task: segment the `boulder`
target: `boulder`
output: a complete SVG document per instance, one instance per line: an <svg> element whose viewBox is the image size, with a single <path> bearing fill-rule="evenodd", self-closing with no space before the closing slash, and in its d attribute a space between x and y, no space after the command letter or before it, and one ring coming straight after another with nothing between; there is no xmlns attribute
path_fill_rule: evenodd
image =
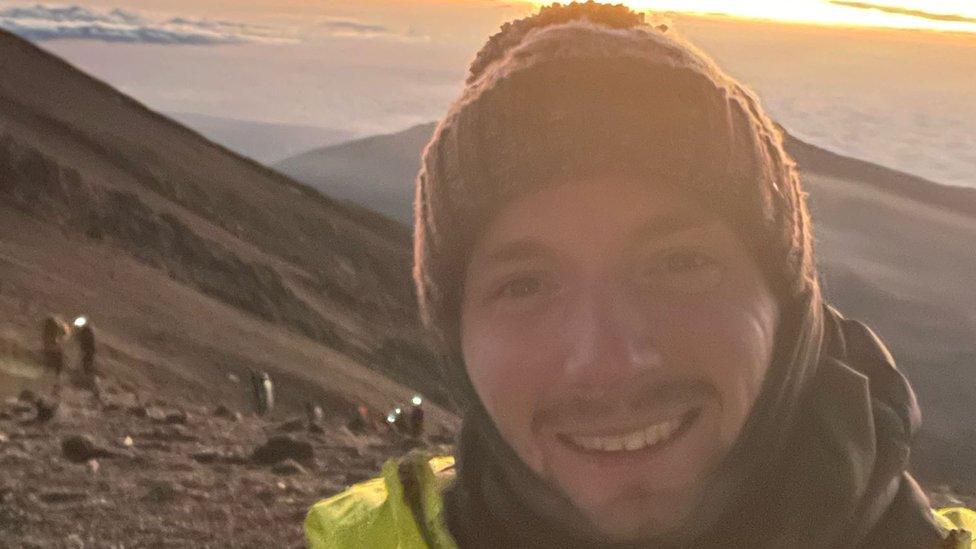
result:
<svg viewBox="0 0 976 549"><path fill-rule="evenodd" d="M269 438L267 442L255 449L251 456L251 461L258 464L269 465L289 459L301 462L311 462L314 454L312 445L308 442L296 439L286 435L277 435Z"/></svg>
<svg viewBox="0 0 976 549"><path fill-rule="evenodd" d="M213 411L212 416L229 419L235 419L235 414L228 407L223 404L219 404Z"/></svg>
<svg viewBox="0 0 976 549"><path fill-rule="evenodd" d="M100 458L108 458L117 457L119 454L99 446L87 435L72 435L63 439L61 447L63 456L68 460L75 463L84 463L91 459Z"/></svg>

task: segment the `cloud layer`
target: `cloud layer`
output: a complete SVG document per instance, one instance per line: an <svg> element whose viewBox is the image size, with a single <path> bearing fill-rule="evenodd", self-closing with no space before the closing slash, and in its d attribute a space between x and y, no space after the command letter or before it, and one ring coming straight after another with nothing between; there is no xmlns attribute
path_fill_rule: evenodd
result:
<svg viewBox="0 0 976 549"><path fill-rule="evenodd" d="M874 10L897 15L903 15L936 21L969 23L976 23L976 17L952 14L942 14L919 10L866 2L843 0L828 0L832 4L859 9Z"/></svg>
<svg viewBox="0 0 976 549"><path fill-rule="evenodd" d="M31 40L38 41L62 39L78 39L133 43L209 45L259 42L268 43L294 41L282 32L271 28L225 21L179 17L164 19L154 19L143 14L121 9L101 10L75 5L61 6L38 4L31 6L23 6L0 9L0 27Z"/></svg>
<svg viewBox="0 0 976 549"><path fill-rule="evenodd" d="M318 26L326 31L329 35L337 37L370 39L377 38L403 42L425 42L430 40L429 36L417 34L411 31L405 32L400 32L380 24L370 23L354 19L327 17L320 20Z"/></svg>

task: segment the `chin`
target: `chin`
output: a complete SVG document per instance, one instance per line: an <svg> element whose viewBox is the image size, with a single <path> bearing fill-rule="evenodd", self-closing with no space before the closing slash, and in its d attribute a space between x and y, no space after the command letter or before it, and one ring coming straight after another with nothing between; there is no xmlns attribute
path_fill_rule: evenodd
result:
<svg viewBox="0 0 976 549"><path fill-rule="evenodd" d="M648 447L626 451L593 451L575 446L558 433L548 433L539 440L549 479L559 486L579 510L590 519L597 530L613 541L631 541L652 536L672 536L688 530L689 523L699 503L705 480L724 450L719 441L721 417L716 406L708 405L668 438Z"/></svg>
<svg viewBox="0 0 976 549"><path fill-rule="evenodd" d="M600 508L584 512L590 519L598 531L610 542L631 542L653 537L679 538L681 532L686 530L694 507L692 498L673 496L665 498L644 496L612 500Z"/></svg>

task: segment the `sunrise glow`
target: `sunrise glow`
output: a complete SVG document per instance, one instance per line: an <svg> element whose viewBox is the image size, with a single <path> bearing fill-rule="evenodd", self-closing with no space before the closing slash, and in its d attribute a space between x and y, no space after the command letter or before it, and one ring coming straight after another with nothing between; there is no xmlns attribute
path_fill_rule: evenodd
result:
<svg viewBox="0 0 976 549"><path fill-rule="evenodd" d="M920 29L976 33L976 2L971 0L742 0L596 0L605 3L623 3L635 9L677 13L722 15L736 17L822 25ZM540 5L552 2L535 2Z"/></svg>

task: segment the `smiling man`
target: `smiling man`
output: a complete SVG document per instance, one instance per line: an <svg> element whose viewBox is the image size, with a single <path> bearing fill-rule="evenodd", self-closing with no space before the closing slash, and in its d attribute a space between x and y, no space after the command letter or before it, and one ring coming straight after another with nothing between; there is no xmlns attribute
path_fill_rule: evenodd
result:
<svg viewBox="0 0 976 549"><path fill-rule="evenodd" d="M784 151L780 134L751 93L722 72L706 56L664 27L651 27L627 8L589 3L554 6L503 27L477 55L463 93L434 132L417 179L415 275L423 318L450 356L447 376L464 415L455 473L449 460L413 456L386 465L383 476L316 504L305 521L313 547L971 547L975 516L963 509L934 512L907 470L911 439L920 417L913 392L874 332L824 303L814 262L811 223L794 164Z"/></svg>

